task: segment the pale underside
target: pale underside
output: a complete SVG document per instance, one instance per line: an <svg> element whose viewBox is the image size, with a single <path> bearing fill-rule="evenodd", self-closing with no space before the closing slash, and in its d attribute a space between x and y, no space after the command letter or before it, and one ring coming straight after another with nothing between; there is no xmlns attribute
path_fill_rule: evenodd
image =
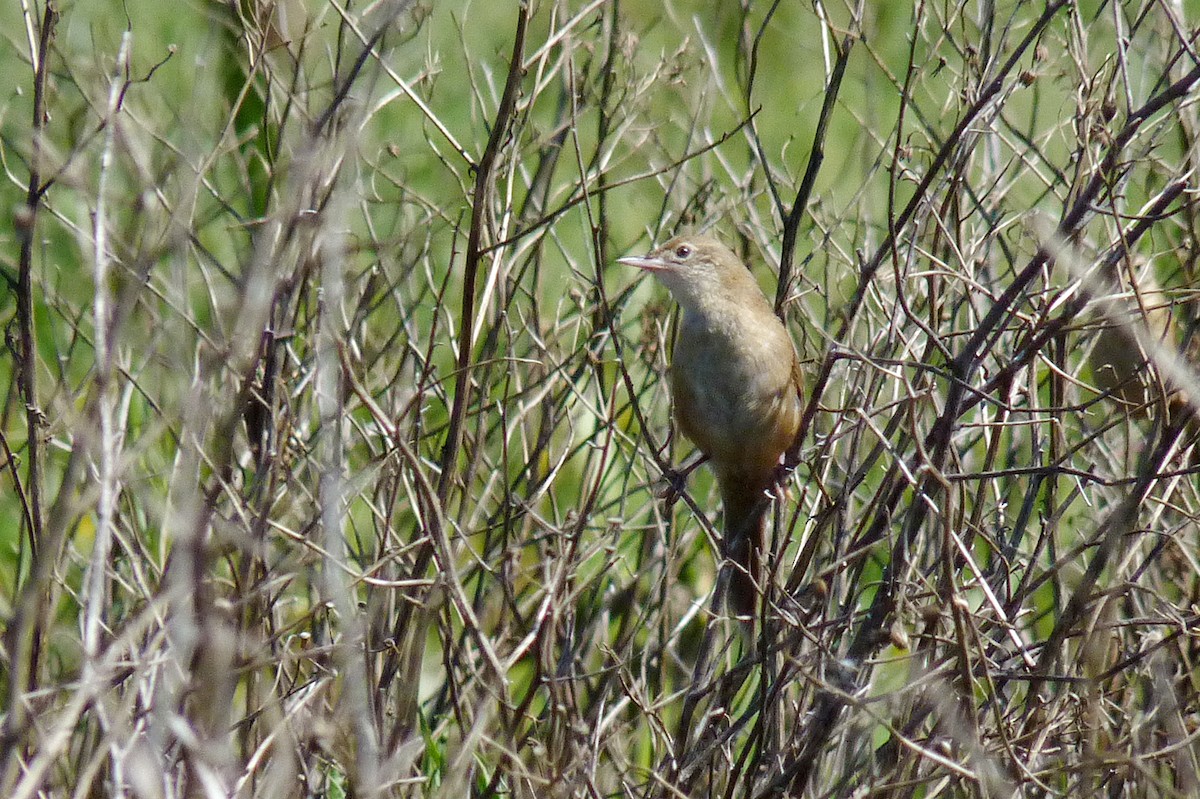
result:
<svg viewBox="0 0 1200 799"><path fill-rule="evenodd" d="M713 460L714 467L730 475L758 476L771 474L797 431L802 410L796 387L794 350L784 327L773 317L753 323L744 318L716 322L686 313L672 359L671 381L676 420L683 433ZM723 327L732 325L749 326L753 335L731 337Z"/></svg>

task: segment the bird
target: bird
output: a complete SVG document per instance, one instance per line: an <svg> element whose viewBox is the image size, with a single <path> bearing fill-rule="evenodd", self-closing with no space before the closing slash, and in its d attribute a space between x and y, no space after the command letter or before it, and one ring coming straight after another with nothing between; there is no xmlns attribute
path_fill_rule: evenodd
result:
<svg viewBox="0 0 1200 799"><path fill-rule="evenodd" d="M803 413L803 376L792 338L742 259L715 237L708 234L686 233L673 238L644 256L626 256L617 262L647 271L664 284L682 311L668 372L674 419L679 430L706 456L717 480L724 514L723 555L735 564L729 580L728 603L738 617L754 617L763 577L761 573L766 519L781 457L794 444Z"/></svg>
<svg viewBox="0 0 1200 799"><path fill-rule="evenodd" d="M1162 346L1173 346L1179 337L1170 309L1170 299L1159 286L1152 272L1143 269L1138 279L1138 286L1132 306L1112 311L1111 316L1101 328L1089 353L1095 383L1122 410L1136 416L1150 416L1163 397L1153 362L1140 344L1135 343L1131 326L1144 322L1144 331L1150 339Z"/></svg>
<svg viewBox="0 0 1200 799"><path fill-rule="evenodd" d="M1200 335L1187 336L1185 348L1181 351L1178 346L1182 337L1172 313L1173 298L1161 288L1153 272L1142 262L1138 273L1121 281L1131 283L1133 299L1124 306L1110 309L1088 355L1094 382L1122 412L1136 418L1150 418L1165 413L1165 421L1180 424L1187 442L1193 442L1200 433L1200 420L1195 411L1194 379L1189 379L1189 364L1200 362ZM1175 360L1175 369L1164 374L1161 367L1164 360ZM1183 305L1184 316L1195 312Z"/></svg>

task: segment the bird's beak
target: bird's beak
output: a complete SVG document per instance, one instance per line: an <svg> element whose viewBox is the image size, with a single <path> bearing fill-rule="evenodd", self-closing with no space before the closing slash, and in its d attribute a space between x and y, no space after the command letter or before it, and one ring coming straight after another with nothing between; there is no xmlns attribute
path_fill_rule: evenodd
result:
<svg viewBox="0 0 1200 799"><path fill-rule="evenodd" d="M648 271L661 271L669 268L671 265L664 260L647 256L629 256L617 259L618 263L639 268Z"/></svg>

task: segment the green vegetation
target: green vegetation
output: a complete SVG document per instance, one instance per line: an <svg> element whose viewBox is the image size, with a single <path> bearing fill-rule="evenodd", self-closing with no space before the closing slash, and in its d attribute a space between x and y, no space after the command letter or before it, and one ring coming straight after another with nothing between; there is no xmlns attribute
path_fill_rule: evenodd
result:
<svg viewBox="0 0 1200 799"><path fill-rule="evenodd" d="M5 170L0 291L5 402L0 420L0 796L1061 796L1184 797L1200 791L1196 410L1197 161L1200 9L1189 3L918 3L506 2L185 1L0 3L0 152ZM693 449L672 428L666 370L676 319L662 289L614 261L686 227L712 229L746 258L785 316L806 370L812 411L777 502L766 610L753 625L728 618L720 601L719 498L704 465L681 477ZM1115 372L1141 393L1106 390Z"/></svg>

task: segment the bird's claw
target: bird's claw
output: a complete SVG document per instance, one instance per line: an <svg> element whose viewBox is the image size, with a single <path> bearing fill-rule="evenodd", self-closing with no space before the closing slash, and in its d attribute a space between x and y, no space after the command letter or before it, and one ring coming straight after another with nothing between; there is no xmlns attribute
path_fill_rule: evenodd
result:
<svg viewBox="0 0 1200 799"><path fill-rule="evenodd" d="M666 503L668 507L674 504L679 498L685 489L685 483L686 473L673 468L663 472L662 479L665 484L658 493L658 497Z"/></svg>
<svg viewBox="0 0 1200 799"><path fill-rule="evenodd" d="M776 466L772 481L773 493L777 496L783 496L787 491L791 477L795 470L795 466L782 462Z"/></svg>

